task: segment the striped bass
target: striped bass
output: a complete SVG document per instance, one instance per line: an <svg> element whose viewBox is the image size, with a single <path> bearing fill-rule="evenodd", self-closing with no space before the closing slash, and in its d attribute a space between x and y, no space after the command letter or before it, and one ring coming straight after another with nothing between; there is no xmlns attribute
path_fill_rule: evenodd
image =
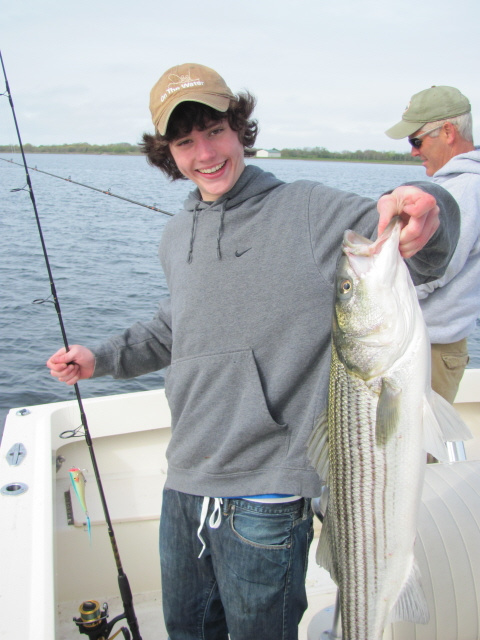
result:
<svg viewBox="0 0 480 640"><path fill-rule="evenodd" d="M446 440L468 439L471 434L454 409L431 389L430 348L427 331L408 270L398 249L402 221L397 216L375 242L346 230L336 276L336 293L332 331L332 352L327 411L320 418L309 442L309 456L318 473L326 481L328 500L317 552L317 562L328 570L339 588L343 640L379 640L388 622L407 620L428 623L429 613L413 551L426 462L426 450L442 461L447 459Z"/></svg>

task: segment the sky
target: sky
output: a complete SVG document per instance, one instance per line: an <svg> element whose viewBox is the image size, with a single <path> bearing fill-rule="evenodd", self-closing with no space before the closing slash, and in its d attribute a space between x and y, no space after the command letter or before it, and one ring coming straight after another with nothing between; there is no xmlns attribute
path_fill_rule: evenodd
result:
<svg viewBox="0 0 480 640"><path fill-rule="evenodd" d="M163 72L176 64L193 61L212 67L222 75L234 93L247 88L259 100L255 113L260 129L256 147L285 148L324 147L332 151L365 149L407 151L407 140L393 141L383 132L399 120L412 95L433 85L454 85L471 100L474 123L474 140L480 145L480 84L478 80L480 5L479 0L337 0L250 0L215 2L211 0L84 0L75 3L62 0L0 0L0 45L23 143L41 145L83 142L102 144L119 142L138 143L144 131L153 132L148 106L150 90ZM0 144L16 144L16 135L8 99L0 98ZM4 93L4 80L0 77L0 93Z"/></svg>

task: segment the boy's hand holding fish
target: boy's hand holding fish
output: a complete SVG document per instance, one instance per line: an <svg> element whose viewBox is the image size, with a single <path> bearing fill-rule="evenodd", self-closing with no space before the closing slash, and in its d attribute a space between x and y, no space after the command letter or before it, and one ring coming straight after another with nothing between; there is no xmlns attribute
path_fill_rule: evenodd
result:
<svg viewBox="0 0 480 640"><path fill-rule="evenodd" d="M377 207L379 213L378 236L380 236L394 216L399 215L404 223L400 236L399 250L403 258L411 257L426 245L428 241L439 227L439 209L434 196L414 186L400 186L379 199Z"/></svg>

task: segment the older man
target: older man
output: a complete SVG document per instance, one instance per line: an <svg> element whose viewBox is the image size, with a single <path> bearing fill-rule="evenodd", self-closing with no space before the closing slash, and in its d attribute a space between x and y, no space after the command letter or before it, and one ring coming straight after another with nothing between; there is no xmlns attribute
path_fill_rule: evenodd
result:
<svg viewBox="0 0 480 640"><path fill-rule="evenodd" d="M412 147L412 156L421 158L427 174L449 191L457 199L461 212L461 235L454 255L444 275L440 279L416 287L432 343L432 387L452 404L468 360L467 337L474 329L480 313L480 148L473 145L471 107L469 100L458 89L447 86L433 86L414 95L404 113L401 121L386 131L387 135L395 140L407 137Z"/></svg>

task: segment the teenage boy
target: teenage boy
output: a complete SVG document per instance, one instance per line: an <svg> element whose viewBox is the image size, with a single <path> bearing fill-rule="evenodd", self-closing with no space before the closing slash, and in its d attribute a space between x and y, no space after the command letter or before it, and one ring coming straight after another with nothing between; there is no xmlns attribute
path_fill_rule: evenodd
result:
<svg viewBox="0 0 480 640"><path fill-rule="evenodd" d="M196 186L182 209L165 227L159 253L170 293L151 322L139 323L91 351L78 345L58 351L47 363L55 377L69 384L93 376L131 377L168 367L165 388L172 414L172 436L168 451L168 475L163 496L160 530L160 545L164 616L170 639L251 640L293 640L298 637L298 624L307 606L305 585L308 551L313 536L311 498L320 494L321 482L307 460L306 442L326 402L335 269L344 230L350 228L367 237L380 233L394 215L400 214L405 222L400 247L417 285L442 275L458 238L458 210L453 198L438 185L401 186L377 202L306 180L287 184L244 160L256 141L257 125L251 118L255 101L249 93L233 94L216 71L197 64L184 64L166 71L151 91L150 106L156 134L144 136L143 147L150 161L173 179L189 178Z"/></svg>

